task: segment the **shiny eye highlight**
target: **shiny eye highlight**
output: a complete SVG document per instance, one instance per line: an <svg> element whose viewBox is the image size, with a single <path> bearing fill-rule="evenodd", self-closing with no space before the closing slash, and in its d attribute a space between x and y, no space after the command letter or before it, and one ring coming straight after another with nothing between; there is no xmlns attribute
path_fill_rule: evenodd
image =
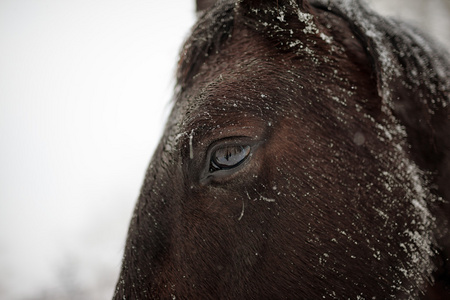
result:
<svg viewBox="0 0 450 300"><path fill-rule="evenodd" d="M226 170L234 168L240 165L249 155L251 151L251 147L248 145L232 145L228 146L222 147L214 151L211 156L210 167L210 172L221 170Z"/></svg>
<svg viewBox="0 0 450 300"><path fill-rule="evenodd" d="M243 136L233 136L212 142L205 153L205 160L199 179L201 185L207 185L211 183L216 184L221 184L236 178L240 174L244 174L248 171L251 171L254 166L252 162L254 155L263 141L251 137Z"/></svg>

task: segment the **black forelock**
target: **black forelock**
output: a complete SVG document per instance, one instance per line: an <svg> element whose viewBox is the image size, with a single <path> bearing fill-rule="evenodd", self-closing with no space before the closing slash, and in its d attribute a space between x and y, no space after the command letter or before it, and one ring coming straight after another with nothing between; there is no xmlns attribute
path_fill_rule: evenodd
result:
<svg viewBox="0 0 450 300"><path fill-rule="evenodd" d="M224 0L217 2L214 6L203 13L194 27L190 36L184 45L181 52L177 73L177 84L183 88L190 84L193 76L197 73L199 68L210 55L218 52L222 45L232 34L234 23L234 14L235 0Z"/></svg>

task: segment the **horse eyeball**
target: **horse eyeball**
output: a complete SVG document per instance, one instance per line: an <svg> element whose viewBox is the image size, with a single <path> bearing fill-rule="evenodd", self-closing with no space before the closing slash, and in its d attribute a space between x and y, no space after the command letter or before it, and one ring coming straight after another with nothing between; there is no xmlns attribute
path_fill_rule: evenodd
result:
<svg viewBox="0 0 450 300"><path fill-rule="evenodd" d="M240 145L236 146L227 146L220 148L215 151L211 157L211 167L212 171L227 169L230 169L236 167L242 163L249 156L251 148L249 145Z"/></svg>

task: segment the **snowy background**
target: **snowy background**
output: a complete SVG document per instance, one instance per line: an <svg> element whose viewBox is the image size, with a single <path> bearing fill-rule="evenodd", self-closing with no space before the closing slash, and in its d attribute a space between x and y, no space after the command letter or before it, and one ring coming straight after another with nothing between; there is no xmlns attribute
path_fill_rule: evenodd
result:
<svg viewBox="0 0 450 300"><path fill-rule="evenodd" d="M195 20L194 1L114 0L80 0L74 1L52 0L0 0L0 299L110 299L118 273L128 224L147 165L161 133L169 107L178 50ZM371 0L374 7L384 14L397 16L410 21L436 37L450 49L450 0Z"/></svg>

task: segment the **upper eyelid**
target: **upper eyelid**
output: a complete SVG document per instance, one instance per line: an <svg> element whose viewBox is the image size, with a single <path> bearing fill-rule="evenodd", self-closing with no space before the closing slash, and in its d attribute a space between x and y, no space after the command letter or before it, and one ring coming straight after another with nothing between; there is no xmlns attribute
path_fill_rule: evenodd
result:
<svg viewBox="0 0 450 300"><path fill-rule="evenodd" d="M212 142L208 148L208 152L215 150L219 148L227 146L242 145L243 141L244 142L252 143L252 137L242 136L233 136L231 137L226 137Z"/></svg>
<svg viewBox="0 0 450 300"><path fill-rule="evenodd" d="M206 158L210 158L211 154L215 151L223 147L232 146L248 145L252 147L252 150L254 145L259 144L259 142L254 140L254 138L245 136L235 136L233 137L229 137L214 141L206 150Z"/></svg>

